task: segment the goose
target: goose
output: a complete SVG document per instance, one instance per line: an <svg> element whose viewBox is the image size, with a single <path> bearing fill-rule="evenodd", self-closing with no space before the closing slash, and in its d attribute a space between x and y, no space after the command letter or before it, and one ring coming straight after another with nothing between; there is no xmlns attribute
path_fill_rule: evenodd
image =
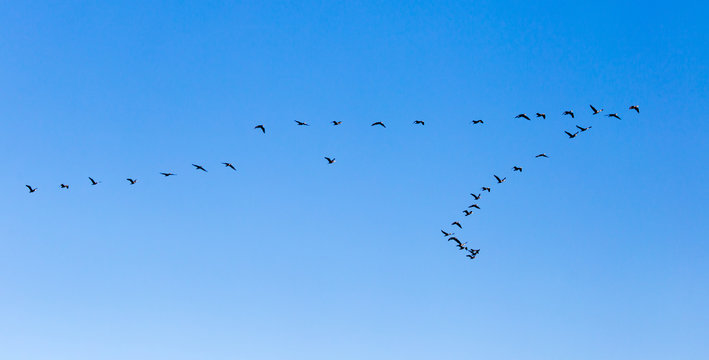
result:
<svg viewBox="0 0 709 360"><path fill-rule="evenodd" d="M96 185L100 182L95 181L93 178L89 177L88 177L91 183L91 185Z"/></svg>
<svg viewBox="0 0 709 360"><path fill-rule="evenodd" d="M378 125L383 127L386 128L386 127L383 122L379 121L377 122L375 122L371 124L371 126L375 126Z"/></svg>
<svg viewBox="0 0 709 360"><path fill-rule="evenodd" d="M258 125L253 128L255 129L259 129L265 134L266 131L264 125Z"/></svg>
<svg viewBox="0 0 709 360"><path fill-rule="evenodd" d="M334 126L341 125L342 123L342 121L332 121L332 123Z"/></svg>
<svg viewBox="0 0 709 360"><path fill-rule="evenodd" d="M536 113L536 117L543 117L541 118L546 119L546 117L545 113Z"/></svg>
<svg viewBox="0 0 709 360"><path fill-rule="evenodd" d="M462 228L461 224L457 221L455 221L452 223L450 224L453 225L457 226L462 229Z"/></svg>
<svg viewBox="0 0 709 360"><path fill-rule="evenodd" d="M527 120L531 120L526 114L522 113L523 114L518 114L518 115L514 117L517 118L523 118Z"/></svg>
<svg viewBox="0 0 709 360"><path fill-rule="evenodd" d="M36 189L38 188L33 188L29 185L24 185L29 189L29 193L33 193L38 190Z"/></svg>
<svg viewBox="0 0 709 360"><path fill-rule="evenodd" d="M468 207L469 208L475 208L479 210L480 210L480 208L478 204L473 204Z"/></svg>
<svg viewBox="0 0 709 360"><path fill-rule="evenodd" d="M582 132L584 132L590 129L593 126L584 127L586 128L576 125L577 128Z"/></svg>
<svg viewBox="0 0 709 360"><path fill-rule="evenodd" d="M335 163L335 158L324 157L328 162L328 164L332 164Z"/></svg>
<svg viewBox="0 0 709 360"><path fill-rule="evenodd" d="M605 116L617 118L618 120L622 120L621 119L618 115L617 113L611 113L613 114L609 114Z"/></svg>
<svg viewBox="0 0 709 360"><path fill-rule="evenodd" d="M173 176L177 174L172 173L168 173L162 172L160 174L166 177Z"/></svg>
<svg viewBox="0 0 709 360"><path fill-rule="evenodd" d="M224 167L228 167L235 171L236 171L235 166L234 168L233 164L226 162L221 163L226 166Z"/></svg>
<svg viewBox="0 0 709 360"><path fill-rule="evenodd" d="M473 214L473 212L469 210L465 210L463 211L465 215L465 216L469 216L469 215Z"/></svg>
<svg viewBox="0 0 709 360"><path fill-rule="evenodd" d="M483 185L482 190L483 191L491 192L491 189L488 187L484 187Z"/></svg>
<svg viewBox="0 0 709 360"><path fill-rule="evenodd" d="M484 124L484 121L482 120L472 120L471 122L474 124Z"/></svg>
<svg viewBox="0 0 709 360"><path fill-rule="evenodd" d="M63 189L69 189L69 186L65 184L61 183L63 184L60 184L60 188Z"/></svg>
<svg viewBox="0 0 709 360"><path fill-rule="evenodd" d="M569 110L567 111L566 111L562 114L565 115L569 115L573 118L575 117L573 111Z"/></svg>
<svg viewBox="0 0 709 360"><path fill-rule="evenodd" d="M473 196L475 200L479 200L481 198L481 194L477 194L477 195L472 193L469 195Z"/></svg>
<svg viewBox="0 0 709 360"><path fill-rule="evenodd" d="M307 124L307 123L296 120L294 120L297 124L299 126L309 126L309 124Z"/></svg>
<svg viewBox="0 0 709 360"><path fill-rule="evenodd" d="M192 164L192 166L194 166L196 170L200 170L206 172L207 172L207 170L201 166L196 164Z"/></svg>
<svg viewBox="0 0 709 360"><path fill-rule="evenodd" d="M571 139L576 137L578 133L579 132L573 133L573 134L567 131L563 131L568 135L568 137Z"/></svg>
<svg viewBox="0 0 709 360"><path fill-rule="evenodd" d="M548 156L544 153L543 153L536 155L535 158L539 158L541 157L548 158Z"/></svg>
<svg viewBox="0 0 709 360"><path fill-rule="evenodd" d="M595 115L603 111L604 109L597 110L593 105L589 105L593 112L592 116L593 115Z"/></svg>
<svg viewBox="0 0 709 360"><path fill-rule="evenodd" d="M127 178L126 180L131 184L129 185L134 185L137 181L137 179Z"/></svg>
<svg viewBox="0 0 709 360"><path fill-rule="evenodd" d="M499 185L500 184L503 183L506 179L506 177L501 179L496 175L493 175L497 181Z"/></svg>
<svg viewBox="0 0 709 360"><path fill-rule="evenodd" d="M523 169L521 168L523 167L513 166L513 171L517 171L522 172Z"/></svg>
<svg viewBox="0 0 709 360"><path fill-rule="evenodd" d="M425 125L424 121L418 120L417 120L413 122L415 123L413 124L416 124Z"/></svg>
<svg viewBox="0 0 709 360"><path fill-rule="evenodd" d="M635 110L638 114L639 112L639 106L635 105L633 105L629 107L629 110Z"/></svg>
<svg viewBox="0 0 709 360"><path fill-rule="evenodd" d="M448 233L443 230L440 231L443 233L444 237L448 237L454 235L454 233Z"/></svg>

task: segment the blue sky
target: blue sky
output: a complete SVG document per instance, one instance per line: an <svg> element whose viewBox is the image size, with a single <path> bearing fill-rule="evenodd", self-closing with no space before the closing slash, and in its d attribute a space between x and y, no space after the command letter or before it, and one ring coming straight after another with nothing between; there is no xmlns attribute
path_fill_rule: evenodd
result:
<svg viewBox="0 0 709 360"><path fill-rule="evenodd" d="M0 357L11 359L444 359L628 359L707 359L709 282L707 200L707 81L709 77L707 5L701 2L652 3L631 1L567 2L540 1L332 2L152 2L88 3L68 1L0 3L0 143L4 171L0 181ZM467 259L438 232L455 219L464 223L457 236L482 252L473 262ZM478 202L483 209L465 219L460 212L473 202L469 193L494 182L493 173L509 178ZM590 114L589 103L620 114L621 121ZM562 133L578 124L594 128L571 141ZM548 119L528 121L512 118L520 113L546 112ZM209 173L195 172L191 163L203 164ZM577 112L577 119L560 116L568 108ZM267 135L252 129L255 124L266 124ZM626 110L631 103L640 105L640 115ZM385 121L387 129L369 127L373 121ZM295 127L294 119L309 122L311 127ZM338 162L328 166L322 156L334 156ZM222 167L224 161L235 163L237 172ZM522 174L511 173L513 164L525 167ZM485 119L485 125L471 126L471 119ZM89 187L88 175L103 183ZM40 189L29 195L25 183ZM178 174L165 179L161 170ZM533 159L543 151L550 159ZM129 187L127 176L140 181Z"/></svg>

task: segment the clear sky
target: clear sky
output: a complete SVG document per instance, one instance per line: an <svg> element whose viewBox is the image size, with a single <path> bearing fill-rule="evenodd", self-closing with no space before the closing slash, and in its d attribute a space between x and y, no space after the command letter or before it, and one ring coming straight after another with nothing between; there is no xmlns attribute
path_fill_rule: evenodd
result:
<svg viewBox="0 0 709 360"><path fill-rule="evenodd" d="M397 1L301 2L231 1L158 2L1 1L0 10L0 146L3 173L0 186L0 358L20 360L351 359L709 359L709 253L707 116L709 47L706 2L577 1ZM482 252L471 262L439 233L455 219L464 223L457 236ZM480 200L481 210L466 218L461 211L474 202L469 193L494 182L493 173L508 177ZM589 103L620 114L622 121L590 113ZM594 127L570 141L563 132L578 125ZM517 113L546 112L547 120L512 119ZM560 115L567 108L576 111L576 119ZM205 166L207 174L192 169L192 162ZM221 162L234 162L237 172L224 168ZM387 128L370 127L373 121L385 121ZM336 157L337 163L328 166L323 156ZM309 122L311 127L295 126L294 119ZM640 115L628 110L632 103L640 106ZM523 174L512 173L512 165L523 166ZM484 119L485 125L470 125L471 119ZM265 123L267 135L252 128ZM40 189L29 195L25 183ZM89 175L102 183L90 187ZM534 159L542 151L551 158ZM178 175L163 179L161 171ZM131 187L124 178L138 178Z"/></svg>

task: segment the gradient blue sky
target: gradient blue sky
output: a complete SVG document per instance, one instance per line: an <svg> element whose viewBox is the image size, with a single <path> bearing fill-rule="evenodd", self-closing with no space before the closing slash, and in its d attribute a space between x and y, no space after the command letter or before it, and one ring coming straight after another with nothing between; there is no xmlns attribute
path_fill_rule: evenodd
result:
<svg viewBox="0 0 709 360"><path fill-rule="evenodd" d="M3 1L0 5L0 137L3 175L0 179L0 358L21 360L170 359L709 359L709 266L707 109L709 49L706 2L575 1L287 2L63 2ZM471 262L438 232L472 202L468 192L493 183L493 172L509 178L481 201L482 211L466 219L459 237L483 251ZM622 120L590 116L589 102L621 115ZM562 132L577 124L594 127L571 141ZM514 114L547 112L547 121L514 120ZM202 163L210 173L197 173L189 164ZM237 164L236 174L220 165L224 160ZM577 120L560 116L565 109L575 109ZM329 167L321 157L335 156L338 163ZM294 118L312 123L308 128L294 126ZM639 116L626 109L633 103L642 107ZM470 126L470 119L484 118L485 126ZM525 167L523 175L510 173L515 164ZM266 137L251 128L266 123ZM128 186L125 177L139 178L139 184ZM72 186L68 192L57 189L61 181ZM426 120L424 128L411 125L414 119ZM103 182L89 187L88 175ZM381 119L387 129L368 126ZM160 170L179 174L162 179ZM28 195L25 183L40 189ZM550 159L532 158L544 151Z"/></svg>

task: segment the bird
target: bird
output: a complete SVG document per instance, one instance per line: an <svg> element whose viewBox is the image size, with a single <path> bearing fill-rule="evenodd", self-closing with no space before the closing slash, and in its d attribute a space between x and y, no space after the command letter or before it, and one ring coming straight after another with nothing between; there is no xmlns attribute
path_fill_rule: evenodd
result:
<svg viewBox="0 0 709 360"><path fill-rule="evenodd" d="M484 187L483 185L482 190L483 191L491 192L491 189L488 187Z"/></svg>
<svg viewBox="0 0 709 360"><path fill-rule="evenodd" d="M416 124L425 125L424 121L418 120L417 120L413 122L415 123L413 124Z"/></svg>
<svg viewBox="0 0 709 360"><path fill-rule="evenodd" d="M477 194L477 195L472 193L469 195L473 196L475 200L479 200L481 198L481 194Z"/></svg>
<svg viewBox="0 0 709 360"><path fill-rule="evenodd" d="M501 179L496 175L493 175L497 181L499 185L500 184L503 183L506 179L506 177Z"/></svg>
<svg viewBox="0 0 709 360"><path fill-rule="evenodd" d="M629 110L635 110L638 114L639 112L639 106L635 105L633 105L629 107Z"/></svg>
<svg viewBox="0 0 709 360"><path fill-rule="evenodd" d="M332 123L334 126L341 125L342 121L332 121Z"/></svg>
<svg viewBox="0 0 709 360"><path fill-rule="evenodd" d="M137 181L137 179L127 178L126 180L131 184L129 185L134 185Z"/></svg>
<svg viewBox="0 0 709 360"><path fill-rule="evenodd" d="M577 128L582 132L584 132L590 129L593 126L584 127L586 128L576 125Z"/></svg>
<svg viewBox="0 0 709 360"><path fill-rule="evenodd" d="M462 228L461 224L457 221L455 221L452 223L450 224L453 225L457 226L462 229Z"/></svg>
<svg viewBox="0 0 709 360"><path fill-rule="evenodd" d="M471 249L467 250L471 253L471 255L475 256L475 255L479 254L480 250L478 249Z"/></svg>
<svg viewBox="0 0 709 360"><path fill-rule="evenodd" d="M196 164L192 164L195 168L196 170L200 170L206 172L208 171L201 166Z"/></svg>
<svg viewBox="0 0 709 360"><path fill-rule="evenodd" d="M451 237L446 241L454 241L459 245L461 245L461 242L455 237Z"/></svg>
<svg viewBox="0 0 709 360"><path fill-rule="evenodd" d="M294 120L297 124L299 126L309 126L309 124L307 124L307 123L296 120Z"/></svg>
<svg viewBox="0 0 709 360"><path fill-rule="evenodd" d="M69 189L69 186L65 184L61 183L63 184L60 184L60 188L65 189Z"/></svg>
<svg viewBox="0 0 709 360"><path fill-rule="evenodd" d="M443 233L444 237L448 237L454 235L454 233L448 233L443 230L440 231Z"/></svg>
<svg viewBox="0 0 709 360"><path fill-rule="evenodd" d="M33 193L33 192L37 191L37 188L33 188L29 185L27 185L25 186L29 189L29 193Z"/></svg>
<svg viewBox="0 0 709 360"><path fill-rule="evenodd" d="M474 255L467 255L465 256L471 259L472 260L473 258L474 260L476 256Z"/></svg>
<svg viewBox="0 0 709 360"><path fill-rule="evenodd" d="M593 112L592 116L593 115L595 115L603 111L604 109L597 110L593 105L589 105Z"/></svg>
<svg viewBox="0 0 709 360"><path fill-rule="evenodd" d="M226 162L221 163L226 166L224 167L228 167L231 168L231 169L236 171L235 166L234 168L233 164Z"/></svg>
<svg viewBox="0 0 709 360"><path fill-rule="evenodd" d="M521 168L523 167L513 166L513 171L517 171L522 172L523 169Z"/></svg>
<svg viewBox="0 0 709 360"><path fill-rule="evenodd" d="M484 124L484 121L482 120L472 120L471 123L476 124Z"/></svg>
<svg viewBox="0 0 709 360"><path fill-rule="evenodd" d="M529 120L531 120L526 114L522 113L523 114L518 114L518 115L514 117L517 118L523 118Z"/></svg>
<svg viewBox="0 0 709 360"><path fill-rule="evenodd" d="M541 157L548 158L548 156L544 153L543 153L536 155L535 158L539 158Z"/></svg>
<svg viewBox="0 0 709 360"><path fill-rule="evenodd" d="M333 164L335 162L335 158L324 157L328 162L328 164Z"/></svg>
<svg viewBox="0 0 709 360"><path fill-rule="evenodd" d="M622 119L618 116L618 114L617 113L611 113L613 114L609 114L605 116L612 117L616 118L620 120Z"/></svg>
<svg viewBox="0 0 709 360"><path fill-rule="evenodd" d="M259 129L265 134L266 131L264 125L258 125L253 128L255 129Z"/></svg>
<svg viewBox="0 0 709 360"><path fill-rule="evenodd" d="M575 117L573 111L569 110L566 111L562 114L565 115L569 115L573 118Z"/></svg>
<svg viewBox="0 0 709 360"><path fill-rule="evenodd" d="M463 243L460 243L457 245L460 251L461 250L465 250L469 249L465 246L467 243L467 242Z"/></svg>
<svg viewBox="0 0 709 360"><path fill-rule="evenodd" d="M473 214L473 212L469 210L465 210L463 211L465 215L465 216L469 216L469 215Z"/></svg>
<svg viewBox="0 0 709 360"><path fill-rule="evenodd" d="M573 133L573 134L567 131L564 131L568 136L570 139L575 138L578 133L579 132Z"/></svg>
<svg viewBox="0 0 709 360"><path fill-rule="evenodd" d="M160 174L166 177L172 176L176 175L173 173L169 173L161 172Z"/></svg>
<svg viewBox="0 0 709 360"><path fill-rule="evenodd" d="M100 182L95 181L93 178L89 177L90 182L91 180L91 185L96 185Z"/></svg>
<svg viewBox="0 0 709 360"><path fill-rule="evenodd" d="M468 208L475 208L479 210L480 210L480 209L479 205L475 204L470 205Z"/></svg>
<svg viewBox="0 0 709 360"><path fill-rule="evenodd" d="M378 125L383 127L386 128L386 127L383 122L379 121L377 122L375 122L370 125L373 126Z"/></svg>
<svg viewBox="0 0 709 360"><path fill-rule="evenodd" d="M546 117L545 113L536 113L536 117L543 117L541 118L546 119Z"/></svg>

